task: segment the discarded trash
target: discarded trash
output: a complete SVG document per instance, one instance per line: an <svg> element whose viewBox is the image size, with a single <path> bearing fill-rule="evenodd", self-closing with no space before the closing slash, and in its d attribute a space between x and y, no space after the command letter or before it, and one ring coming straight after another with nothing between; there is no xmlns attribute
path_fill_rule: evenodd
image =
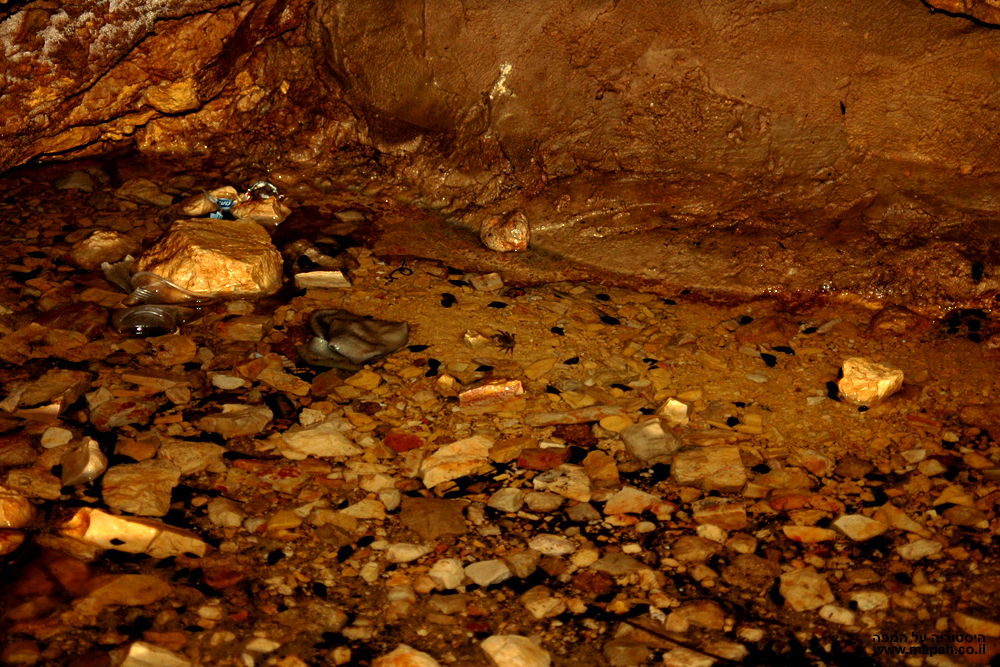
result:
<svg viewBox="0 0 1000 667"><path fill-rule="evenodd" d="M311 315L310 322L314 337L308 345L299 346L298 351L304 362L313 365L356 371L366 364L388 355L406 345L409 332L409 323L369 319L357 316L342 310L318 310Z"/></svg>
<svg viewBox="0 0 1000 667"><path fill-rule="evenodd" d="M197 309L181 306L154 304L146 304L129 308L117 309L111 314L111 324L119 333L128 333L139 337L159 336L172 333L182 324L192 321L198 317Z"/></svg>
<svg viewBox="0 0 1000 667"><path fill-rule="evenodd" d="M515 251L523 251L527 249L530 239L530 227L526 217L521 211L515 211L503 216L495 216L488 219L483 223L480 229L480 237L484 245L489 249L502 252Z"/></svg>

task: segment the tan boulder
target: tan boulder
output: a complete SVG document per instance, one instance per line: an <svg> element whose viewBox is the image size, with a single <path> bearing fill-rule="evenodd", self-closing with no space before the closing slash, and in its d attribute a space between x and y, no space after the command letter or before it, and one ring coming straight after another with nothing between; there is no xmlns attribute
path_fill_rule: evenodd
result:
<svg viewBox="0 0 1000 667"><path fill-rule="evenodd" d="M223 296L233 298L261 296L272 294L278 290L282 282L282 258L266 231L258 224L245 220L187 219L176 221L162 238L136 261L135 270L152 272L185 289L200 295Z"/></svg>

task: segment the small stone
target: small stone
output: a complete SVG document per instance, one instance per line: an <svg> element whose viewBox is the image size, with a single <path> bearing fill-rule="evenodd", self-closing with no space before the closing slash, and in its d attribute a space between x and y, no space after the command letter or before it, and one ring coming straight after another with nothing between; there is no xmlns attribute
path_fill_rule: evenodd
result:
<svg viewBox="0 0 1000 667"><path fill-rule="evenodd" d="M598 572L603 572L612 576L622 576L639 572L651 569L650 566L629 555L622 553L611 553L599 559L589 566L591 569Z"/></svg>
<svg viewBox="0 0 1000 667"><path fill-rule="evenodd" d="M152 575L134 574L114 574L95 577L89 583L92 588L86 597L97 602L102 606L118 605L139 606L152 604L169 595L172 591L171 586L166 582Z"/></svg>
<svg viewBox="0 0 1000 667"><path fill-rule="evenodd" d="M28 527L34 520L36 516L36 511L33 505L22 495L10 489L0 486L0 528L17 529Z"/></svg>
<svg viewBox="0 0 1000 667"><path fill-rule="evenodd" d="M746 473L738 446L714 445L697 449L680 452L674 456L671 467L671 476L677 485L700 487L704 492L717 491L724 493L734 493L740 490L746 482Z"/></svg>
<svg viewBox="0 0 1000 667"><path fill-rule="evenodd" d="M785 603L795 611L799 612L812 610L834 602L835 598L825 577L817 572L812 568L804 568L782 574L779 592L785 598Z"/></svg>
<svg viewBox="0 0 1000 667"><path fill-rule="evenodd" d="M525 495L525 502L529 511L543 514L552 512L558 509L565 501L563 497L552 493L532 491Z"/></svg>
<svg viewBox="0 0 1000 667"><path fill-rule="evenodd" d="M858 457L854 456L848 456L840 460L837 465L835 470L836 474L848 479L860 479L871 472L874 468L873 464Z"/></svg>
<svg viewBox="0 0 1000 667"><path fill-rule="evenodd" d="M480 586L486 587L509 579L513 574L509 567L501 560L489 560L474 563L469 565L464 568L465 575L475 583Z"/></svg>
<svg viewBox="0 0 1000 667"><path fill-rule="evenodd" d="M391 563L407 563L421 558L433 549L429 546L406 543L395 543L390 545L386 551L386 560Z"/></svg>
<svg viewBox="0 0 1000 667"><path fill-rule="evenodd" d="M428 654L424 653L404 644L400 644L395 650L383 656L376 659L372 662L372 667L440 667L440 664L432 657Z"/></svg>
<svg viewBox="0 0 1000 667"><path fill-rule="evenodd" d="M584 459L582 464L593 486L599 488L617 488L620 483L619 473L616 462L613 457L601 450L592 450Z"/></svg>
<svg viewBox="0 0 1000 667"><path fill-rule="evenodd" d="M259 342L266 336L273 326L273 318L269 316L243 316L217 321L214 327L216 335L223 340L254 342Z"/></svg>
<svg viewBox="0 0 1000 667"><path fill-rule="evenodd" d="M76 447L62 456L60 460L61 470L61 486L73 486L90 483L102 475L107 468L108 458L101 452L99 443L91 437L85 437Z"/></svg>
<svg viewBox="0 0 1000 667"><path fill-rule="evenodd" d="M785 315L771 315L758 318L736 330L735 334L738 342L742 345L758 345L762 344L772 347L787 346L792 339L798 334L799 326L797 322Z"/></svg>
<svg viewBox="0 0 1000 667"><path fill-rule="evenodd" d="M74 189L89 193L94 191L95 182L92 177L87 171L76 170L57 180L54 185L56 189L65 190Z"/></svg>
<svg viewBox="0 0 1000 667"><path fill-rule="evenodd" d="M170 206L173 202L173 197L163 192L156 183L148 179L142 178L136 178L124 182L115 192L115 197L140 204L151 204L160 207Z"/></svg>
<svg viewBox="0 0 1000 667"><path fill-rule="evenodd" d="M682 562L689 563L703 563L720 551L722 547L718 542L697 536L690 535L686 535L679 538L675 544L671 547L670 553L672 557Z"/></svg>
<svg viewBox="0 0 1000 667"><path fill-rule="evenodd" d="M560 412L533 413L526 416L525 421L526 425L536 427L564 424L577 424L598 421L612 415L619 415L625 412L625 408L621 406L593 405Z"/></svg>
<svg viewBox="0 0 1000 667"><path fill-rule="evenodd" d="M571 453L569 447L552 447L548 448L535 448L523 450L517 461L517 467L530 470L547 470L558 467L568 461Z"/></svg>
<svg viewBox="0 0 1000 667"><path fill-rule="evenodd" d="M625 513L640 514L661 501L660 497L626 486L611 497L607 502L604 508L604 515L627 514Z"/></svg>
<svg viewBox="0 0 1000 667"><path fill-rule="evenodd" d="M722 578L728 584L755 592L767 591L773 584L775 579L781 574L781 567L776 563L751 553L737 555L722 572Z"/></svg>
<svg viewBox="0 0 1000 667"><path fill-rule="evenodd" d="M581 502L564 510L571 521L582 523L601 520L602 516L592 505L586 502Z"/></svg>
<svg viewBox="0 0 1000 667"><path fill-rule="evenodd" d="M670 428L687 425L689 422L689 416L691 407L689 404L675 398L670 398L657 410L656 414L663 419Z"/></svg>
<svg viewBox="0 0 1000 667"><path fill-rule="evenodd" d="M570 539L556 535L546 534L542 534L534 536L528 543L529 548L544 555L557 557L569 554L576 550L580 544Z"/></svg>
<svg viewBox="0 0 1000 667"><path fill-rule="evenodd" d="M885 532L888 528L884 523L864 516L856 515L846 515L839 517L832 522L832 526L854 541L864 541L881 534Z"/></svg>
<svg viewBox="0 0 1000 667"><path fill-rule="evenodd" d="M552 369L557 361L555 357L549 357L537 360L528 366L523 372L524 376L531 380L536 380Z"/></svg>
<svg viewBox="0 0 1000 667"><path fill-rule="evenodd" d="M942 543L936 541L927 539L920 539L910 543L896 548L896 552L905 560L917 560L940 553L943 549Z"/></svg>
<svg viewBox="0 0 1000 667"><path fill-rule="evenodd" d="M503 216L493 216L484 221L480 228L480 239L487 248L500 252L521 252L527 250L530 239L530 226L526 216L521 211L515 210Z"/></svg>
<svg viewBox="0 0 1000 667"><path fill-rule="evenodd" d="M141 516L165 516L169 510L173 488L179 483L180 471L173 463L158 458L133 464L123 464L112 467L106 472L102 481L102 498L107 505L118 510Z"/></svg>
<svg viewBox="0 0 1000 667"><path fill-rule="evenodd" d="M819 477L822 477L830 474L834 468L835 464L834 460L830 457L810 449L797 450L789 459L790 464L803 467L811 473Z"/></svg>
<svg viewBox="0 0 1000 667"><path fill-rule="evenodd" d="M46 470L36 467L12 470L8 472L6 480L7 488L29 498L49 500L57 500L61 495L62 484L59 479Z"/></svg>
<svg viewBox="0 0 1000 667"><path fill-rule="evenodd" d="M819 613L820 617L829 622L840 625L849 626L855 624L856 616L854 611L830 604L826 604L819 609Z"/></svg>
<svg viewBox="0 0 1000 667"><path fill-rule="evenodd" d="M995 440L1000 439L1000 403L990 403L986 404L981 404L967 405L962 407L959 412L959 417L964 424L979 428L987 432Z"/></svg>
<svg viewBox="0 0 1000 667"><path fill-rule="evenodd" d="M398 453L403 453L421 447L424 443L423 439L416 435L393 432L389 432L384 438L385 445Z"/></svg>
<svg viewBox="0 0 1000 667"><path fill-rule="evenodd" d="M503 559L515 576L521 579L526 579L532 575L536 570L541 559L542 555L540 552L531 549L507 556Z"/></svg>
<svg viewBox="0 0 1000 667"><path fill-rule="evenodd" d="M903 381L903 371L857 357L853 357L843 360L843 376L838 384L841 396L848 401L857 405L866 406L872 406L884 400L901 388Z"/></svg>
<svg viewBox="0 0 1000 667"><path fill-rule="evenodd" d="M197 426L202 430L220 435L226 440L259 434L273 418L273 413L265 406L250 406L238 404L223 404L221 413L206 416L197 421Z"/></svg>
<svg viewBox="0 0 1000 667"><path fill-rule="evenodd" d="M521 381L500 379L487 381L479 385L459 393L459 405L464 414L475 415L502 411L508 409L516 402L521 401L520 397L524 392Z"/></svg>
<svg viewBox="0 0 1000 667"><path fill-rule="evenodd" d="M563 464L557 468L541 473L532 479L532 484L536 490L546 490L573 500L586 503L590 501L592 494L590 481L584 469L580 466L569 464Z"/></svg>
<svg viewBox="0 0 1000 667"><path fill-rule="evenodd" d="M640 461L668 461L681 447L683 443L668 429L664 430L663 425L659 419L652 419L628 427L620 431L620 437L623 442L628 453Z"/></svg>
<svg viewBox="0 0 1000 667"><path fill-rule="evenodd" d="M970 527L989 521L989 516L985 513L973 507L954 506L945 510L943 513L944 518L950 523L957 526Z"/></svg>
<svg viewBox="0 0 1000 667"><path fill-rule="evenodd" d="M70 260L79 267L89 270L97 269L103 263L115 263L138 250L138 246L134 240L127 236L111 230L97 230L88 237L75 243L69 253Z"/></svg>
<svg viewBox="0 0 1000 667"><path fill-rule="evenodd" d="M811 544L826 541L835 541L838 535L835 531L814 526L794 526L783 526L782 531L786 537L794 541L806 544Z"/></svg>
<svg viewBox="0 0 1000 667"><path fill-rule="evenodd" d="M207 505L208 517L212 524L223 527L230 527L235 528L241 525L246 516L241 504L233 500L221 497L217 497L210 500Z"/></svg>
<svg viewBox="0 0 1000 667"><path fill-rule="evenodd" d="M885 592L879 591L856 591L851 593L851 600L856 603L858 610L862 612L887 610L890 606L889 597Z"/></svg>
<svg viewBox="0 0 1000 667"><path fill-rule="evenodd" d="M451 590L456 588L461 585L465 578L465 572L461 560L454 558L439 559L431 568L428 573L431 578L440 589L447 590Z"/></svg>
<svg viewBox="0 0 1000 667"><path fill-rule="evenodd" d="M888 305L876 313L871 319L868 327L870 332L875 334L901 336L917 332L925 328L928 323L926 319L914 312L904 307L896 305Z"/></svg>
<svg viewBox="0 0 1000 667"><path fill-rule="evenodd" d="M430 489L442 482L460 478L470 474L486 463L489 451L494 441L484 436L478 435L463 439L442 447L429 457L421 464L420 471L424 485Z"/></svg>
<svg viewBox="0 0 1000 667"><path fill-rule="evenodd" d="M367 369L363 369L344 380L344 384L355 387L363 391L370 392L379 386L383 381L381 376L373 371Z"/></svg>
<svg viewBox="0 0 1000 667"><path fill-rule="evenodd" d="M745 503L739 500L713 497L697 501L692 506L694 521L700 525L712 525L727 530L740 530L747 525L747 515Z"/></svg>
<svg viewBox="0 0 1000 667"><path fill-rule="evenodd" d="M332 270L319 270L300 272L295 274L294 279L296 289L348 289L352 287L350 280L342 270Z"/></svg>
<svg viewBox="0 0 1000 667"><path fill-rule="evenodd" d="M492 667L549 667L551 663L550 654L526 637L517 635L494 635L483 641L480 645L489 662Z"/></svg>
<svg viewBox="0 0 1000 667"><path fill-rule="evenodd" d="M280 451L285 458L300 460L308 456L319 457L349 457L361 454L363 450L348 439L339 429L337 424L333 422L322 422L313 426L304 428L293 427L280 435L281 441L288 447Z"/></svg>
<svg viewBox="0 0 1000 667"><path fill-rule="evenodd" d="M222 456L226 452L225 448L212 443L171 440L160 445L157 451L157 457L171 462L178 467L183 476L196 474L221 465L223 460Z"/></svg>
<svg viewBox="0 0 1000 667"><path fill-rule="evenodd" d="M476 274L469 276L468 280L472 287L478 291L498 291L504 287L504 283L500 274L496 273L489 273L481 275Z"/></svg>
<svg viewBox="0 0 1000 667"><path fill-rule="evenodd" d="M1000 619L990 620L974 616L961 612L953 612L952 618L957 626L966 633L974 635L982 635L993 638L1000 638Z"/></svg>
<svg viewBox="0 0 1000 667"><path fill-rule="evenodd" d="M679 647L668 650L662 657L664 667L710 667L716 663L716 660L709 656L683 647Z"/></svg>
<svg viewBox="0 0 1000 667"><path fill-rule="evenodd" d="M683 603L676 611L671 612L670 616L676 615L683 619L687 624L712 630L722 631L725 624L725 612L721 605L713 600L706 600L702 599ZM670 620L668 616L668 625Z"/></svg>
<svg viewBox="0 0 1000 667"><path fill-rule="evenodd" d="M54 426L51 426L44 431L41 438L41 443L42 447L48 449L67 444L73 439L73 432L66 429Z"/></svg>
<svg viewBox="0 0 1000 667"><path fill-rule="evenodd" d="M167 649L144 642L138 641L133 643L129 646L128 653L118 667L190 667L191 663L187 660Z"/></svg>
<svg viewBox="0 0 1000 667"><path fill-rule="evenodd" d="M567 609L565 602L555 596L551 588L543 585L539 585L531 588L520 597L520 602L535 619L552 618L561 614Z"/></svg>
<svg viewBox="0 0 1000 667"><path fill-rule="evenodd" d="M371 499L364 499L349 506L341 511L341 514L364 520L368 519L381 520L385 519L385 507L379 500Z"/></svg>
<svg viewBox="0 0 1000 667"><path fill-rule="evenodd" d="M487 502L487 506L502 512L515 513L519 511L524 503L525 497L525 493L519 489L506 487L499 490L492 495Z"/></svg>

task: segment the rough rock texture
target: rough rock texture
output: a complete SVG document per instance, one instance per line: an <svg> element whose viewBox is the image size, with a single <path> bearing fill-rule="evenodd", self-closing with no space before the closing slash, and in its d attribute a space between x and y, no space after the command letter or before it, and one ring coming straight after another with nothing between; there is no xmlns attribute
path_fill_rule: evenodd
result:
<svg viewBox="0 0 1000 667"><path fill-rule="evenodd" d="M136 270L152 272L191 292L210 295L249 296L270 295L281 286L283 260L264 229L254 222L235 220L190 219L176 221L164 236L136 261Z"/></svg>

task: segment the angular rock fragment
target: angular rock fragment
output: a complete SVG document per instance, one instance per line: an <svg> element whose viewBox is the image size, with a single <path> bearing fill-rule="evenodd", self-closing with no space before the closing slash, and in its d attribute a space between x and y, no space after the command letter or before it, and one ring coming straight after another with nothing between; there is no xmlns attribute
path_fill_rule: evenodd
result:
<svg viewBox="0 0 1000 667"><path fill-rule="evenodd" d="M519 511L524 504L525 500L525 493L519 489L509 487L500 489L491 496L487 502L487 506L502 512L508 512L510 513Z"/></svg>
<svg viewBox="0 0 1000 667"><path fill-rule="evenodd" d="M428 488L432 488L442 482L448 481L469 475L487 462L489 451L493 443L491 439L481 435L477 435L457 441L442 447L429 457L421 464L420 471L424 485Z"/></svg>
<svg viewBox="0 0 1000 667"><path fill-rule="evenodd" d="M492 380L459 393L459 404L465 414L475 415L504 410L511 402L524 393L521 380Z"/></svg>
<svg viewBox="0 0 1000 667"><path fill-rule="evenodd" d="M746 472L738 447L725 445L714 445L693 450L683 451L674 456L671 467L671 476L677 485L698 487L707 492L715 490L724 493L732 493L740 490L746 482Z"/></svg>
<svg viewBox="0 0 1000 667"><path fill-rule="evenodd" d="M589 502L592 496L591 481L582 467L570 464L562 464L557 468L541 473L531 480L535 490L545 490L579 502L585 503Z"/></svg>
<svg viewBox="0 0 1000 667"><path fill-rule="evenodd" d="M742 530L747 524L747 512L744 502L736 499L718 498L707 498L692 503L693 519L700 525L712 525L727 530Z"/></svg>
<svg viewBox="0 0 1000 667"><path fill-rule="evenodd" d="M111 230L97 230L85 239L76 242L70 252L70 258L73 263L82 268L92 270L100 267L102 263L115 263L138 250L138 246L134 240L127 236Z"/></svg>
<svg viewBox="0 0 1000 667"><path fill-rule="evenodd" d="M263 406L250 406L239 404L224 404L219 414L205 416L197 422L197 426L205 431L218 434L227 440L239 437L256 435L262 431L273 418L271 410Z"/></svg>
<svg viewBox="0 0 1000 667"><path fill-rule="evenodd" d="M298 346L298 353L307 364L354 371L358 371L365 365L388 355L406 345L409 332L409 323L362 318L342 310L316 310L310 317L310 325L314 336L308 345Z"/></svg>
<svg viewBox="0 0 1000 667"><path fill-rule="evenodd" d="M216 444L204 442L190 442L171 439L161 444L157 450L157 457L169 461L178 467L182 476L194 474L223 465L222 456L227 450Z"/></svg>
<svg viewBox="0 0 1000 667"><path fill-rule="evenodd" d="M269 295L277 291L283 281L283 259L265 230L251 221L188 219L176 221L162 238L135 262L135 270L155 274L185 290L208 297L242 298Z"/></svg>
<svg viewBox="0 0 1000 667"><path fill-rule="evenodd" d="M824 605L834 602L835 598L825 577L817 572L812 568L803 568L782 574L780 578L781 582L779 590L787 605L796 611L807 611L820 608Z"/></svg>
<svg viewBox="0 0 1000 667"><path fill-rule="evenodd" d="M33 522L37 513L34 507L23 495L0 485L0 528L15 529L25 528Z"/></svg>
<svg viewBox="0 0 1000 667"><path fill-rule="evenodd" d="M131 644L125 657L118 667L190 667L192 663L179 655L165 648L141 641L136 641Z"/></svg>
<svg viewBox="0 0 1000 667"><path fill-rule="evenodd" d="M91 437L84 437L80 443L72 450L63 455L60 460L61 468L61 482L63 486L74 486L92 482L102 475L107 468L108 460L101 450L98 442Z"/></svg>
<svg viewBox="0 0 1000 667"><path fill-rule="evenodd" d="M208 516L210 521L215 525L225 527L239 527L247 516L240 503L227 498L218 497L210 500L207 505Z"/></svg>
<svg viewBox="0 0 1000 667"><path fill-rule="evenodd" d="M389 653L376 659L372 663L372 667L440 667L440 664L432 657L428 654L417 650L405 644L401 644L395 649Z"/></svg>
<svg viewBox="0 0 1000 667"><path fill-rule="evenodd" d="M605 515L626 514L640 514L661 501L660 497L642 491L633 487L626 486L609 498L603 510Z"/></svg>
<svg viewBox="0 0 1000 667"><path fill-rule="evenodd" d="M447 590L451 590L456 588L461 585L465 578L465 573L461 560L454 558L439 559L431 568L428 573L431 578L440 589Z"/></svg>
<svg viewBox="0 0 1000 667"><path fill-rule="evenodd" d="M551 660L549 653L526 637L517 635L494 635L483 641L480 645L489 662L492 667L549 667Z"/></svg>
<svg viewBox="0 0 1000 667"><path fill-rule="evenodd" d="M400 518L402 525L418 534L423 540L434 541L444 538L461 536L468 532L468 528L462 512L465 505L461 501L431 498L420 498L404 497L402 502Z"/></svg>
<svg viewBox="0 0 1000 667"><path fill-rule="evenodd" d="M115 197L140 204L150 204L162 207L170 206L173 202L173 198L161 190L158 185L149 179L138 178L125 181L115 192Z"/></svg>
<svg viewBox="0 0 1000 667"><path fill-rule="evenodd" d="M60 497L62 485L59 479L47 470L39 468L24 468L10 471L7 475L6 484L9 489L17 492L28 498L55 500Z"/></svg>
<svg viewBox="0 0 1000 667"><path fill-rule="evenodd" d="M86 337L80 333L72 331L52 329L35 323L32 323L7 335L0 339L0 359L10 364L21 365L29 359L54 357L60 357L74 348L82 346L88 342Z"/></svg>
<svg viewBox="0 0 1000 667"><path fill-rule="evenodd" d="M499 583L510 578L513 574L509 567L501 560L488 560L470 564L464 568L465 575L475 583L480 586L484 587Z"/></svg>
<svg viewBox="0 0 1000 667"><path fill-rule="evenodd" d="M619 436L625 445L626 451L636 459L647 462L669 461L670 457L678 451L682 445L681 441L668 429L664 429L659 419L652 419L627 427L620 432Z"/></svg>
<svg viewBox="0 0 1000 667"><path fill-rule="evenodd" d="M82 508L56 526L59 534L104 549L112 549L129 553L145 553L154 558L160 558L188 554L198 557L205 555L208 547L196 534L152 519L115 516L94 508Z"/></svg>
<svg viewBox="0 0 1000 667"><path fill-rule="evenodd" d="M832 522L832 526L854 541L864 541L881 534L887 530L888 526L881 522L861 515L843 515Z"/></svg>
<svg viewBox="0 0 1000 667"><path fill-rule="evenodd" d="M102 498L107 505L118 510L141 516L165 516L169 510L173 488L179 483L180 469L169 461L162 459L151 459L133 464L122 464L112 467L105 473L102 483Z"/></svg>
<svg viewBox="0 0 1000 667"><path fill-rule="evenodd" d="M917 560L940 553L943 549L943 545L939 542L928 539L920 539L896 548L896 552L905 560Z"/></svg>
<svg viewBox="0 0 1000 667"><path fill-rule="evenodd" d="M571 553L577 549L580 544L570 539L556 535L546 534L541 534L533 537L528 544L529 548L542 554L548 556L562 556Z"/></svg>
<svg viewBox="0 0 1000 667"><path fill-rule="evenodd" d="M153 421L153 417L159 410L161 402L153 400L143 400L127 397L125 398L113 398L99 405L90 411L90 422L97 429L101 431L107 431L118 428L127 424L147 424Z"/></svg>
<svg viewBox="0 0 1000 667"><path fill-rule="evenodd" d="M484 245L489 249L500 252L521 252L526 250L530 241L530 226L526 216L521 211L514 211L502 216L493 216L484 221L480 228L480 237Z"/></svg>
<svg viewBox="0 0 1000 667"><path fill-rule="evenodd" d="M776 579L781 573L781 565L751 553L737 555L722 572L723 580L731 585L753 591L762 592L770 588Z"/></svg>
<svg viewBox="0 0 1000 667"><path fill-rule="evenodd" d="M843 376L838 384L839 390L842 397L852 403L863 406L873 406L887 398L901 388L903 381L903 371L857 357L853 357L843 360Z"/></svg>
<svg viewBox="0 0 1000 667"><path fill-rule="evenodd" d="M112 605L140 606L154 603L170 594L172 589L168 583L152 575L135 574L100 575L89 582L90 589L86 597L98 603L101 607Z"/></svg>
<svg viewBox="0 0 1000 667"><path fill-rule="evenodd" d="M291 429L281 434L280 439L287 447L281 449L281 454L287 458L301 460L307 456L322 457L345 457L354 456L362 453L362 449L350 441L339 429L335 422L322 422L313 426L299 429Z"/></svg>

